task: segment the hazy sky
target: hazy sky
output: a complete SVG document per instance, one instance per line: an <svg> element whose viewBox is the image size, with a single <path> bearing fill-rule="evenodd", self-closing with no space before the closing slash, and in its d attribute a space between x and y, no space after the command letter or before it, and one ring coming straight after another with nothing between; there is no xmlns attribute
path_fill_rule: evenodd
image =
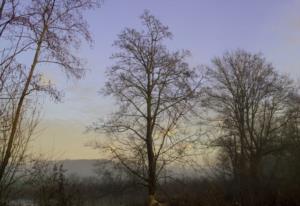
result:
<svg viewBox="0 0 300 206"><path fill-rule="evenodd" d="M105 69L114 63L109 58L114 51L112 44L124 27L141 28L139 16L147 9L169 27L174 36L173 40L167 42L170 49L189 49L192 53L192 57L188 60L191 65L209 64L212 57L222 55L225 51L239 48L254 52L261 52L280 72L289 74L295 79L300 79L300 0L294 0L105 0L101 8L87 13L87 19L90 25L90 29L95 41L93 48L84 45L77 55L86 60L89 70L85 78L79 81L67 80L58 72L48 71L46 76L58 85L59 89L64 90L65 96L63 103L56 104L45 98L43 109L42 121L30 149L36 153L44 153L55 158L64 159L78 159L101 158L98 152L88 147L84 146L88 141L101 138L98 134L84 134L85 127L100 118L105 118L113 109L113 101L106 97L101 96L97 93L105 83Z"/></svg>

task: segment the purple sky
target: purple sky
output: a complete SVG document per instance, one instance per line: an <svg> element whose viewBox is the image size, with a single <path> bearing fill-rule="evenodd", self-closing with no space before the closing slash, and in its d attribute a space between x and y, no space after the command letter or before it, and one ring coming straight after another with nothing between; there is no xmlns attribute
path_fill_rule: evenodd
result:
<svg viewBox="0 0 300 206"><path fill-rule="evenodd" d="M225 51L239 48L254 52L261 52L281 72L290 74L296 81L300 76L300 1L293 0L189 0L105 0L101 8L90 12L86 15L95 41L93 48L85 46L79 51L79 56L86 60L89 70L85 78L78 82L60 77L61 73L53 72L47 72L47 77L56 82L66 95L63 103L57 104L45 100L43 119L40 127L41 129L32 145L33 152L44 153L48 155L57 155L56 158L99 158L99 153L83 145L91 139L98 138L95 134L83 134L86 127L98 118L105 118L113 109L112 99L101 97L97 93L105 81L104 70L112 64L109 58L114 51L111 45L123 28L128 27L141 28L139 17L146 8L163 23L168 25L174 36L173 40L166 43L171 50L180 49L189 49L193 56L189 59L190 65L209 64L212 57L222 55Z"/></svg>

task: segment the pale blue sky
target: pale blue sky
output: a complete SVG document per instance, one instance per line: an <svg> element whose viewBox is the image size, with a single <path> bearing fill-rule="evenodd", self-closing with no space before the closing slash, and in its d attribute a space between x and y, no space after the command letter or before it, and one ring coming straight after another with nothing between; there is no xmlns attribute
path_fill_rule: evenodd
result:
<svg viewBox="0 0 300 206"><path fill-rule="evenodd" d="M169 27L174 36L173 40L166 42L170 49L189 49L192 53L192 57L188 60L191 65L209 64L212 57L222 55L225 51L240 48L253 52L261 52L281 72L290 74L295 79L300 78L300 1L294 0L160 0L105 0L101 8L87 13L87 18L95 42L93 48L84 45L77 55L86 60L89 70L85 78L79 81L67 80L61 77L62 73L48 72L48 77L57 83L58 87L64 90L65 94L64 102L59 104L52 103L45 99L43 118L41 125L42 130L32 145L33 152L58 153L60 158L95 158L100 156L90 148L84 147L84 143L97 136L93 134L83 134L86 126L90 124L98 118L103 118L111 112L113 108L112 100L106 97L99 96L97 92L103 85L105 81L105 69L114 63L109 58L113 52L112 44L124 27L141 28L139 17L146 8Z"/></svg>

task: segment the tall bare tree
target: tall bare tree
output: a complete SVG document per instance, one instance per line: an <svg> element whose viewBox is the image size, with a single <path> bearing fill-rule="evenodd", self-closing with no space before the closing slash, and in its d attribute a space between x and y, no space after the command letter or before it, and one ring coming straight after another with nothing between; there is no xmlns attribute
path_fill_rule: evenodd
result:
<svg viewBox="0 0 300 206"><path fill-rule="evenodd" d="M260 200L259 195L259 184L262 178L262 162L265 157L281 150L283 146L280 134L280 129L287 123L287 119L284 114L288 107L287 107L290 96L293 92L292 81L285 76L278 74L270 63L267 63L265 59L259 54L252 54L242 50L238 50L231 53L225 53L224 57L212 59L213 66L209 68L207 73L208 83L204 105L211 111L210 115L214 123L220 130L217 139L214 143L222 147L225 154L230 160L233 175L235 180L239 183L241 194L241 205L254 205Z"/></svg>
<svg viewBox="0 0 300 206"><path fill-rule="evenodd" d="M9 136L12 128L12 124L16 111L19 95L26 79L25 66L17 62L17 57L23 52L25 52L29 45L24 44L22 34L23 29L14 30L14 27L17 22L24 17L20 2L16 0L3 0L0 4L0 43L1 41L0 51L1 55L0 60L0 137L0 155L1 167L8 148ZM38 122L38 107L36 107L36 98L33 96L24 102L24 105L20 112L19 122L16 129L15 136L12 140L10 154L10 160L7 164L0 181L0 204L4 206L7 202L11 187L16 181L16 175L26 156L27 147L33 132ZM14 36L12 32L16 32ZM36 83L37 78L35 78Z"/></svg>
<svg viewBox="0 0 300 206"><path fill-rule="evenodd" d="M188 65L185 60L189 53L188 51L175 52L169 52L163 43L166 39L170 39L172 35L167 27L163 25L160 21L146 11L141 17L145 30L140 32L134 29L128 28L123 31L114 45L120 50L111 57L117 62L107 72L108 79L103 93L115 97L120 109L112 115L112 118L101 125L95 125L95 130L104 129L111 137L109 143L104 146L112 157L118 160L123 166L140 179L141 183L148 188L149 200L149 204L155 197L159 176L166 165L181 158L187 154L187 148L190 147L194 137L188 135L188 129L185 129L182 125L184 118L191 110L195 99L199 91L199 81L197 72Z"/></svg>
<svg viewBox="0 0 300 206"><path fill-rule="evenodd" d="M11 121L9 131L6 135L5 142L5 146L2 152L2 157L0 167L0 182L4 182L5 174L9 165L13 158L14 150L14 144L17 138L22 120L22 114L28 101L31 97L30 95L37 92L46 92L56 99L60 98L59 94L50 82L45 84L42 80L42 75L38 68L55 64L66 72L69 77L81 78L84 73L84 68L81 59L73 54L80 45L82 38L91 44L91 38L87 24L82 15L83 11L99 5L99 1L95 0L39 0L25 1L3 0L1 5L0 16L1 41L4 48L1 48L3 60L1 60L1 74L5 77L14 77L14 87L1 85L6 90L2 90L1 97L13 103L13 109L11 113ZM32 57L30 65L23 63L24 58L19 57L20 52L28 58ZM17 68L19 72L19 76L14 75ZM11 82L5 81L7 83Z"/></svg>

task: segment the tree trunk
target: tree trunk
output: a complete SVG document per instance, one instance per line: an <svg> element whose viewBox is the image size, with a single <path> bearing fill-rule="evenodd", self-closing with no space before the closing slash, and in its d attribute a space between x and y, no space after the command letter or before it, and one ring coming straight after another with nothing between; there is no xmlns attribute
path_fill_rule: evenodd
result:
<svg viewBox="0 0 300 206"><path fill-rule="evenodd" d="M22 109L26 95L27 95L30 84L37 64L42 44L45 34L47 30L47 27L45 26L38 41L37 46L32 64L27 78L25 84L18 102L16 111L13 119L11 131L9 137L6 151L0 167L0 182L2 181L5 173L5 170L8 164L11 157L11 154L13 146L14 139L16 134ZM0 196L2 195L2 191L0 191Z"/></svg>
<svg viewBox="0 0 300 206"><path fill-rule="evenodd" d="M147 121L146 142L147 146L148 164L148 184L149 206L153 205L151 204L152 200L155 200L156 186L156 162L155 155L153 149L153 140L152 133L153 135L152 118L152 86L151 82L152 68L148 68L147 71Z"/></svg>

